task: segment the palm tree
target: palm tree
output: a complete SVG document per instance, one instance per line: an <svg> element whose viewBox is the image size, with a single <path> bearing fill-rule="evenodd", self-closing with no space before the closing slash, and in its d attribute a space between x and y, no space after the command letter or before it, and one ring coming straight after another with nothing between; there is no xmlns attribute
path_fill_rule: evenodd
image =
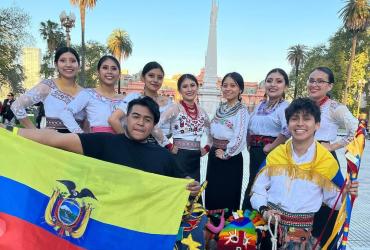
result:
<svg viewBox="0 0 370 250"><path fill-rule="evenodd" d="M288 52L287 59L292 66L294 67L295 71L295 79L294 94L293 98L295 99L297 95L298 81L299 69L301 68L307 57L307 46L299 44L298 45L292 46L288 49Z"/></svg>
<svg viewBox="0 0 370 250"><path fill-rule="evenodd" d="M56 23L50 20L45 21L47 22L41 22L40 24L40 28L39 30L42 37L47 43L47 48L49 53L52 54L58 46L59 46L64 43L65 38L64 34L61 29L61 28L58 23Z"/></svg>
<svg viewBox="0 0 370 250"><path fill-rule="evenodd" d="M117 59L121 64L121 59L128 58L132 53L132 48L133 46L128 34L125 30L119 29L115 29L117 30L113 30L113 31L109 37L107 42L108 46L108 48L110 51ZM120 80L119 78L118 85L118 92L120 95Z"/></svg>
<svg viewBox="0 0 370 250"><path fill-rule="evenodd" d="M367 0L347 0L345 6L340 10L339 14L343 21L345 28L352 33L352 41L351 54L349 62L347 68L347 75L346 82L344 90L343 103L346 104L348 96L348 88L350 85L352 70L352 65L355 57L358 34L366 30L369 24L369 15L370 7Z"/></svg>
<svg viewBox="0 0 370 250"><path fill-rule="evenodd" d="M81 27L81 31L82 31L81 35L82 39L81 44L82 48L81 59L81 76L80 81L81 79L81 84L84 85L85 79L85 16L86 8L90 8L91 9L95 7L97 0L70 0L70 3L79 7L80 11Z"/></svg>

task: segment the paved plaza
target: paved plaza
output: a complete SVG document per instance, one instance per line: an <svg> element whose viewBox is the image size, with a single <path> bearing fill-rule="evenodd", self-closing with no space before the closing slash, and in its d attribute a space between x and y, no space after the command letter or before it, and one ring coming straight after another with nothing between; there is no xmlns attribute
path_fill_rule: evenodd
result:
<svg viewBox="0 0 370 250"><path fill-rule="evenodd" d="M360 186L359 191L359 196L355 203L352 214L352 218L350 226L349 241L347 249L352 250L370 250L370 140L366 140L367 145L366 145L362 160L362 163L359 175ZM248 174L249 158L247 150L243 151L244 161L244 167L243 190L245 190L248 180ZM337 150L338 159L339 159L342 170L343 176L346 172L346 161L344 155L344 149ZM202 180L205 176L207 158L203 157L201 170L202 174Z"/></svg>

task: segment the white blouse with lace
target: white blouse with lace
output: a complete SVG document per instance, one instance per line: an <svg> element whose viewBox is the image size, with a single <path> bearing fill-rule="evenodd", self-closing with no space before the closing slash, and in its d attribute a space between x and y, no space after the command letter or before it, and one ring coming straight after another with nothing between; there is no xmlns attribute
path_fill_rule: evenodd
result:
<svg viewBox="0 0 370 250"><path fill-rule="evenodd" d="M288 130L285 115L285 110L289 105L288 101L283 100L271 108L267 108L267 101L263 101L258 105L256 107L250 116L248 130L249 135L258 135L274 137L278 137L279 134L281 134L288 138L291 136Z"/></svg>
<svg viewBox="0 0 370 250"><path fill-rule="evenodd" d="M174 139L178 139L197 142L200 142L203 134L207 135L207 145L211 145L210 127L210 123L209 118L205 111L200 107L196 104L198 112L196 119L191 118L187 113L184 107L179 103L173 103L167 110L161 114L160 120L156 127L154 128L152 133L153 137L157 140L160 145L165 146L169 144L170 142L164 134L164 132L159 128L165 127L169 127L171 132Z"/></svg>
<svg viewBox="0 0 370 250"><path fill-rule="evenodd" d="M131 93L125 97L123 101L117 108L121 110L126 114L127 112L128 103L133 100L143 96L139 93ZM169 98L166 104L162 106L159 106L159 109L161 114L167 110L173 103L173 101ZM170 130L170 125L168 124L164 124L159 128L161 128L163 132L166 136L170 135L171 131Z"/></svg>
<svg viewBox="0 0 370 250"><path fill-rule="evenodd" d="M45 114L46 118L59 119L59 115L64 109L75 97L63 92L59 90L56 84L53 79L44 79L34 87L18 98L13 104L11 108L17 119L22 119L27 117L26 108L40 102L44 103ZM74 117L75 119L80 121L84 120L86 114L83 112L78 112Z"/></svg>
<svg viewBox="0 0 370 250"><path fill-rule="evenodd" d="M60 115L60 119L62 120L64 124L71 132L76 133L82 133L84 132L79 126L77 122L75 121L74 116L84 110L87 115L87 120L89 121L90 127L110 127L108 120L110 116L117 108L117 107L123 103L123 98L119 99L112 99L105 97L100 94L94 89L83 89L75 98L75 99L68 104Z"/></svg>
<svg viewBox="0 0 370 250"><path fill-rule="evenodd" d="M224 155L224 159L234 156L238 154L245 148L246 144L247 127L249 120L249 114L247 108L244 104L238 103L232 107L228 107L226 103L221 103L216 112L215 116L211 122L211 136L216 139L221 140L225 140L229 141L226 149Z"/></svg>
<svg viewBox="0 0 370 250"><path fill-rule="evenodd" d="M325 103L321 105L321 119L320 128L316 131L315 135L315 139L319 141L327 141L332 143L336 141L338 130L340 128L345 128L346 135L337 142L344 146L353 140L355 134L358 127L358 121L352 114L345 105L341 104L334 100L328 99Z"/></svg>

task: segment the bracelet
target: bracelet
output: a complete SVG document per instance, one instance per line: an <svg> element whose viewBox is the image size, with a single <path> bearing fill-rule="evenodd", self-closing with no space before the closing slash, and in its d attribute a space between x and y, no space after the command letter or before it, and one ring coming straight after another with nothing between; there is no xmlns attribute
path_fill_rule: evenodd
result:
<svg viewBox="0 0 370 250"><path fill-rule="evenodd" d="M14 127L10 125L6 125L5 129L11 132L13 131Z"/></svg>
<svg viewBox="0 0 370 250"><path fill-rule="evenodd" d="M173 151L171 150L174 148L174 144L170 143L165 146L169 151Z"/></svg>
<svg viewBox="0 0 370 250"><path fill-rule="evenodd" d="M12 130L13 135L18 135L19 128L17 127L13 127L13 132Z"/></svg>
<svg viewBox="0 0 370 250"><path fill-rule="evenodd" d="M204 150L208 153L210 151L210 147L211 146L207 145L205 147L204 145Z"/></svg>
<svg viewBox="0 0 370 250"><path fill-rule="evenodd" d="M259 212L263 217L264 212L268 211L269 209L270 208L264 205L260 207L259 208Z"/></svg>

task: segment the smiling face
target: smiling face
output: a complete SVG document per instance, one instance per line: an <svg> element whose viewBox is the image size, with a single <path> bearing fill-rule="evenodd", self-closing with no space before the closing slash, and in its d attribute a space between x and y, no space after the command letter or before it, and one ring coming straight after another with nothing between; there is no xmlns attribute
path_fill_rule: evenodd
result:
<svg viewBox="0 0 370 250"><path fill-rule="evenodd" d="M325 97L328 92L332 89L333 85L332 83L329 83L329 76L325 72L318 70L314 70L310 75L307 84L308 93L310 98L315 101L319 101Z"/></svg>
<svg viewBox="0 0 370 250"><path fill-rule="evenodd" d="M118 80L120 75L119 67L117 65L113 60L109 59L106 59L101 65L98 71L99 78L101 83L102 84L110 86L115 85L115 84Z"/></svg>
<svg viewBox="0 0 370 250"><path fill-rule="evenodd" d="M239 86L236 81L232 78L230 77L226 77L224 81L222 82L221 89L223 97L229 102L234 102L238 100L239 95L241 91Z"/></svg>
<svg viewBox="0 0 370 250"><path fill-rule="evenodd" d="M299 142L303 142L311 140L313 141L315 132L320 127L320 123L315 121L315 119L313 115L301 110L293 114L290 118L288 122L288 128L291 134L294 141Z"/></svg>
<svg viewBox="0 0 370 250"><path fill-rule="evenodd" d="M75 78L78 72L79 68L79 64L75 56L75 55L70 52L64 52L59 58L55 65L61 77L68 79Z"/></svg>
<svg viewBox="0 0 370 250"><path fill-rule="evenodd" d="M163 82L164 76L164 74L162 70L158 68L154 68L149 71L142 77L142 81L145 83L145 87L149 90L153 92L157 92L161 87Z"/></svg>
<svg viewBox="0 0 370 250"><path fill-rule="evenodd" d="M271 99L277 99L282 98L285 91L287 87L286 84L285 80L283 76L283 75L278 72L272 72L272 73L268 75L265 81L265 87L266 95Z"/></svg>
<svg viewBox="0 0 370 250"><path fill-rule="evenodd" d="M179 91L181 95L183 100L189 102L194 102L195 98L196 99L198 92L198 85L192 80L188 78L185 78L181 83Z"/></svg>
<svg viewBox="0 0 370 250"><path fill-rule="evenodd" d="M144 141L148 138L151 133L153 128L154 128L154 117L153 115L147 107L140 105L134 105L126 117L126 123L127 127L126 131L128 136L133 140L138 141Z"/></svg>

